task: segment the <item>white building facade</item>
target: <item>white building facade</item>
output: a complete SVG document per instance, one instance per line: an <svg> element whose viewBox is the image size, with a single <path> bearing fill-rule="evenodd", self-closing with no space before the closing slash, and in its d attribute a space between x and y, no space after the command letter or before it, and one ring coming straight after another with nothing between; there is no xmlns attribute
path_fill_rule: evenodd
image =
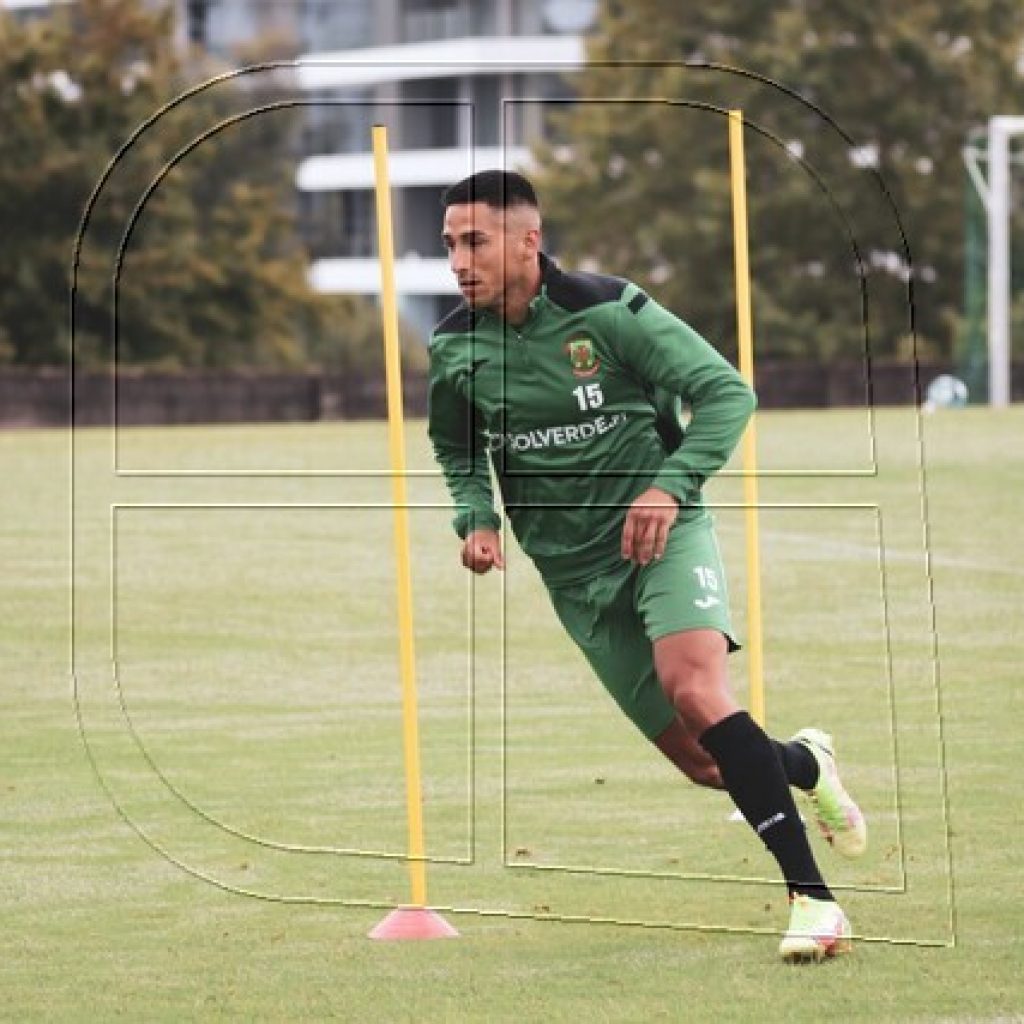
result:
<svg viewBox="0 0 1024 1024"><path fill-rule="evenodd" d="M471 173L488 168L529 170L529 146L545 133L548 116L569 94L565 76L584 61L583 35L597 11L594 0L322 0L306 0L302 33L308 48L299 60L298 83L311 100L303 158L296 172L302 218L312 255L311 280L318 291L335 294L378 294L380 285L376 251L371 125L388 124L397 280L403 318L424 334L459 300L440 239L441 194L448 185Z"/></svg>

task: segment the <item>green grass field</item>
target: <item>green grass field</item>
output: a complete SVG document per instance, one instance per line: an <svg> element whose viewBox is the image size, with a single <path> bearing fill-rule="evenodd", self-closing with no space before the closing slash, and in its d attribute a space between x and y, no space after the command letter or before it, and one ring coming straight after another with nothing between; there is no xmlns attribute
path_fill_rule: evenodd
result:
<svg viewBox="0 0 1024 1024"><path fill-rule="evenodd" d="M728 800L685 784L619 716L560 632L533 571L513 546L506 574L473 580L460 568L443 487L432 469L421 422L409 423L414 582L430 899L462 933L454 942L375 944L365 933L408 893L390 491L381 423L129 430L116 439L104 431L65 432L0 433L0 1019L15 1021L197 1020L488 1021L999 1021L1024 1019L1024 908L1020 896L1020 745L1024 528L1017 507L1024 490L1024 410L943 412L921 420L911 411L760 414L761 516L768 727L781 735L817 723L835 732L846 778L870 817L871 849L862 861L841 864L813 838L860 937L852 956L819 968L788 968L775 958L786 905L766 854L746 827L727 822ZM727 475L711 485L739 631L745 632L744 524L739 479ZM733 659L736 692L746 694L746 655Z"/></svg>

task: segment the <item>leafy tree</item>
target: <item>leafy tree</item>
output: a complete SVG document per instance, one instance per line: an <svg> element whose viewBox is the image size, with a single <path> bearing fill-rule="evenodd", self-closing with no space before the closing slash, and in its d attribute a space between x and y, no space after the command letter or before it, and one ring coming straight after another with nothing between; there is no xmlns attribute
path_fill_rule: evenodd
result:
<svg viewBox="0 0 1024 1024"><path fill-rule="evenodd" d="M0 216L6 229L0 267L0 361L51 365L68 360L67 303L73 250L84 210L102 174L109 172L91 208L79 251L75 357L81 365L106 365L113 356L111 311L116 281L118 363L160 367L303 366L315 361L352 368L367 360L379 344L379 315L363 300L316 296L306 282L307 255L295 227L294 151L302 110L288 105L249 117L247 111L288 97L287 84L266 73L230 78L174 107L141 133L116 163L109 162L137 128L194 82L208 78L213 66L173 50L171 13L149 8L139 0L83 0L26 25L0 12ZM205 133L209 136L181 157L182 152Z"/></svg>
<svg viewBox="0 0 1024 1024"><path fill-rule="evenodd" d="M727 350L735 346L731 211L725 110L744 111L752 275L759 351L765 355L855 357L864 349L861 282L865 287L872 354L910 355L907 291L911 254L919 353L950 354L962 300L963 172L960 151L967 129L997 112L1015 109L1024 83L1017 64L1024 39L1023 9L1007 0L966 0L954 5L935 0L895 6L879 0L789 0L768 6L748 0L722 5L688 5L684 15L672 0L605 0L588 52L594 64L572 79L582 102L554 116L555 139L538 152L547 221L568 258L635 278ZM776 80L796 96L761 80Z"/></svg>

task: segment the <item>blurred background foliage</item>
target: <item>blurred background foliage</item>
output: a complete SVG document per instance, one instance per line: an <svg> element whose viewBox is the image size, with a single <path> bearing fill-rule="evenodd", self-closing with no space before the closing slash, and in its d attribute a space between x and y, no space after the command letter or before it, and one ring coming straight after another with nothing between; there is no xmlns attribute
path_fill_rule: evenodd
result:
<svg viewBox="0 0 1024 1024"><path fill-rule="evenodd" d="M1024 9L1017 0L929 0L895 6L880 0L788 0L768 6L749 0L681 8L672 0L604 0L588 45L593 64L568 78L578 101L550 105L548 139L536 152L545 223L557 254L567 263L636 279L731 355L735 342L726 108L741 107L746 118L747 175L756 332L762 357L858 358L868 340L873 356L914 357L907 295L914 288L918 357L952 358L963 327L965 173L960 153L967 131L995 113L1019 110ZM174 46L170 15L133 0L79 0L41 21L20 23L0 11L0 364L61 365L69 360L68 299L76 238L93 189L109 169L81 239L75 300L75 360L82 366L121 362L156 368L380 368L380 312L365 298L318 296L306 281L309 256L298 228L295 170L303 114L286 79L273 74L229 76L161 115L112 166L112 157L154 113L191 86L226 70ZM279 55L279 40L254 41L247 62ZM422 367L423 341L402 329L409 360ZM210 135L178 160L178 155L206 132ZM117 338L111 312L116 280ZM277 103L256 117L245 112Z"/></svg>
<svg viewBox="0 0 1024 1024"><path fill-rule="evenodd" d="M1020 108L1024 5L1006 0L926 0L897 6L881 0L791 0L769 5L750 0L687 6L684 14L672 0L605 0L588 55L596 63L572 78L581 102L552 112L553 135L541 154L540 188L547 222L564 257L637 280L727 351L736 351L726 109L741 107L745 116L750 245L758 348L765 356L856 357L865 349L861 298L866 298L871 354L909 360L913 353L907 298L912 277L918 357L949 358L962 325L965 169L960 155L968 128ZM799 98L745 73L746 68L799 94ZM664 61L689 62L688 66L657 66Z"/></svg>
<svg viewBox="0 0 1024 1024"><path fill-rule="evenodd" d="M78 280L74 299L75 359L79 367L108 365L115 352L119 363L163 369L246 367L275 368L374 369L382 364L379 311L365 298L318 296L307 283L308 256L298 230L294 173L301 109L289 104L252 117L246 111L283 102L293 92L273 73L231 77L175 106L138 134L116 162L114 156L144 123L191 86L225 72L198 53L183 53L173 47L170 13L145 8L138 0L80 0L42 20L21 24L0 12L0 211L5 243L0 249L0 363L59 365L70 360L69 295L77 246ZM409 359L422 366L423 347L404 331ZM116 281L116 340L112 309Z"/></svg>

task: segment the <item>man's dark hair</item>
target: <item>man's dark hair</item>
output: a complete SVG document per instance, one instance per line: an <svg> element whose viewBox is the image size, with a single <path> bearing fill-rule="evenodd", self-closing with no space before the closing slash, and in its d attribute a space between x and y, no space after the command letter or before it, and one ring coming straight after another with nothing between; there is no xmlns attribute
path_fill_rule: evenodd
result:
<svg viewBox="0 0 1024 1024"><path fill-rule="evenodd" d="M530 181L520 173L498 170L486 170L467 177L451 186L443 193L442 204L446 210L450 206L478 202L482 202L495 209L502 209L525 205L540 209L536 193Z"/></svg>

